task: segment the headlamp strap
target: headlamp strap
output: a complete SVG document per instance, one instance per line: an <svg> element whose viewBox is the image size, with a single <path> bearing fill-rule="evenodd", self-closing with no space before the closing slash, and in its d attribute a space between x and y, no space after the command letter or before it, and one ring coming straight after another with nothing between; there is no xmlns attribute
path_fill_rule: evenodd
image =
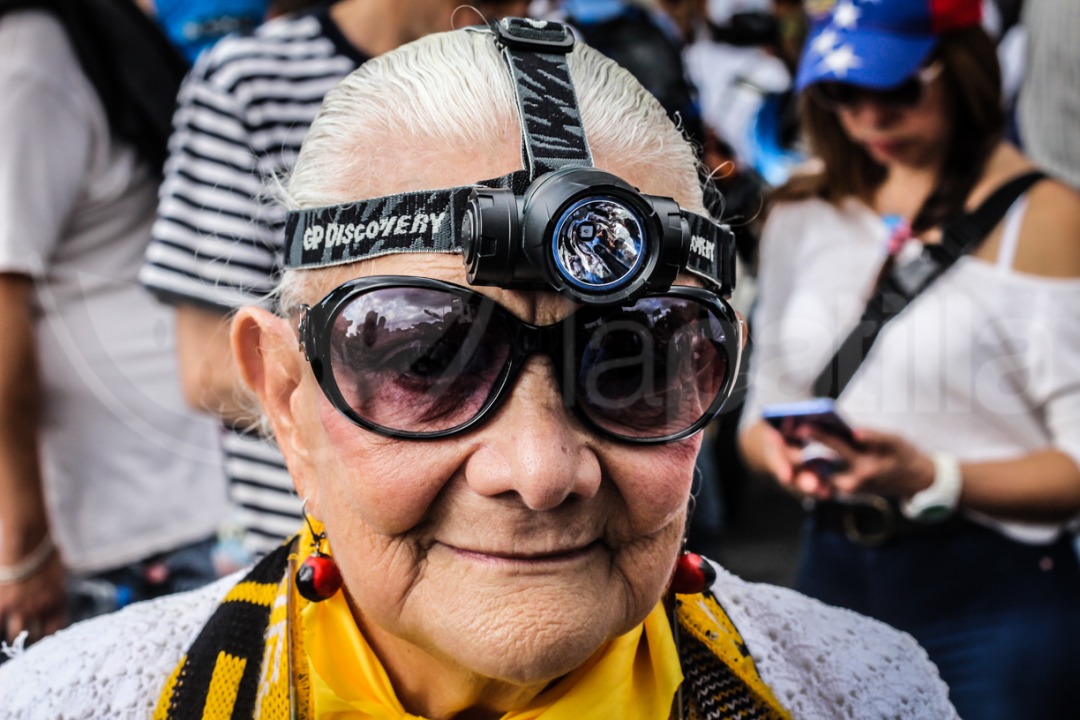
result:
<svg viewBox="0 0 1080 720"><path fill-rule="evenodd" d="M423 252L462 253L460 229L472 186L404 193L331 206L288 212L285 231L285 267L293 269L311 268L347 263L394 253Z"/></svg>
<svg viewBox="0 0 1080 720"><path fill-rule="evenodd" d="M533 180L546 173L567 166L593 166L592 159L582 124L577 100L567 61L567 54L573 49L574 38L568 27L560 23L519 18L506 18L490 24L490 29L510 71L516 96L522 133L522 160L528 176L517 179L524 186L511 188L520 193Z"/></svg>
<svg viewBox="0 0 1080 720"><path fill-rule="evenodd" d="M701 215L681 209L680 214L689 226L691 237L689 253L686 263L687 270L701 277L715 286L719 286L721 296L728 297L734 291L736 276L736 245L734 235L729 226L719 224Z"/></svg>
<svg viewBox="0 0 1080 720"><path fill-rule="evenodd" d="M358 261L395 253L462 253L461 224L473 185L446 189L405 193L336 205L288 212L285 233L285 266L292 269L308 269ZM691 238L686 268L728 294L734 286L735 244L730 229L703 216L683 210L680 214L689 225ZM500 185L500 181L491 181L488 186Z"/></svg>

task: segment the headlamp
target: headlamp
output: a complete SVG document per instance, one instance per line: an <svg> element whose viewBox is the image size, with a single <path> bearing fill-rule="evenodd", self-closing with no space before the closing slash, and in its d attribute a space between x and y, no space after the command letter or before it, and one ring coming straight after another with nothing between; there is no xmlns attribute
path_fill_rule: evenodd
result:
<svg viewBox="0 0 1080 720"><path fill-rule="evenodd" d="M476 187L471 191L462 226L462 241L469 284L515 288L551 288L581 303L615 303L648 291L661 291L670 287L687 255L690 234L675 202L667 198L644 195L616 176L593 168L569 167L548 173L529 186L522 198L508 189Z"/></svg>
<svg viewBox="0 0 1080 720"><path fill-rule="evenodd" d="M623 179L593 167L566 61L574 39L566 27L557 23L508 18L477 32L489 32L502 52L515 83L522 134L522 157L525 170L473 186L411 193L288 213L285 267L306 268L331 265L400 252L462 252L469 284L519 289L553 289L582 304L613 304L669 289L680 271L695 273L726 298L734 287L734 239L729 229L705 217L682 210L673 199L643 194Z"/></svg>

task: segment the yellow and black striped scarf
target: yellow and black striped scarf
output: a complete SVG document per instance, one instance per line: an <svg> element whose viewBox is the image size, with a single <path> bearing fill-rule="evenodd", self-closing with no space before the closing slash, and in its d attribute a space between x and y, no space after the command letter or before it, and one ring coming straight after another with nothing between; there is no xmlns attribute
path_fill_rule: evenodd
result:
<svg viewBox="0 0 1080 720"><path fill-rule="evenodd" d="M304 656L299 622L289 622L306 602L290 588L290 554L295 543L290 541L263 559L224 598L167 681L159 698L153 720L305 720L313 717L306 662L295 662ZM685 678L681 694L683 716L688 720L789 720L790 716L762 680L740 635L712 593L675 596L679 655Z"/></svg>

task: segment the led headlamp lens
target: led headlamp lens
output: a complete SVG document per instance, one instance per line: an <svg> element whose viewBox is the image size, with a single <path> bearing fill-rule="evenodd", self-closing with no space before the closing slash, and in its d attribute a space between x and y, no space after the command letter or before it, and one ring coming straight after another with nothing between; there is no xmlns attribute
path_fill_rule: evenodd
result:
<svg viewBox="0 0 1080 720"><path fill-rule="evenodd" d="M560 273L567 281L584 290L605 290L617 287L635 276L644 259L645 231L637 214L621 202L609 197L593 197L578 201L567 209L557 223L553 237L552 248L555 263Z"/></svg>

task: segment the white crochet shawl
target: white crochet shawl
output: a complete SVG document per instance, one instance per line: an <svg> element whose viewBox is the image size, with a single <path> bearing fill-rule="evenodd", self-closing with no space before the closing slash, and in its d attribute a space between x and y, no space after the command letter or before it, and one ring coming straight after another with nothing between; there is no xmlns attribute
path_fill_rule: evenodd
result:
<svg viewBox="0 0 1080 720"><path fill-rule="evenodd" d="M950 720L958 717L947 698L947 689L923 649L908 635L852 612L834 608L779 587L748 583L719 568L713 591L743 637L765 682L796 720L834 719L875 720ZM119 612L76 625L41 642L0 667L0 717L10 720L150 719L163 684L222 597L242 575L236 574L199 590L131 606Z"/></svg>

